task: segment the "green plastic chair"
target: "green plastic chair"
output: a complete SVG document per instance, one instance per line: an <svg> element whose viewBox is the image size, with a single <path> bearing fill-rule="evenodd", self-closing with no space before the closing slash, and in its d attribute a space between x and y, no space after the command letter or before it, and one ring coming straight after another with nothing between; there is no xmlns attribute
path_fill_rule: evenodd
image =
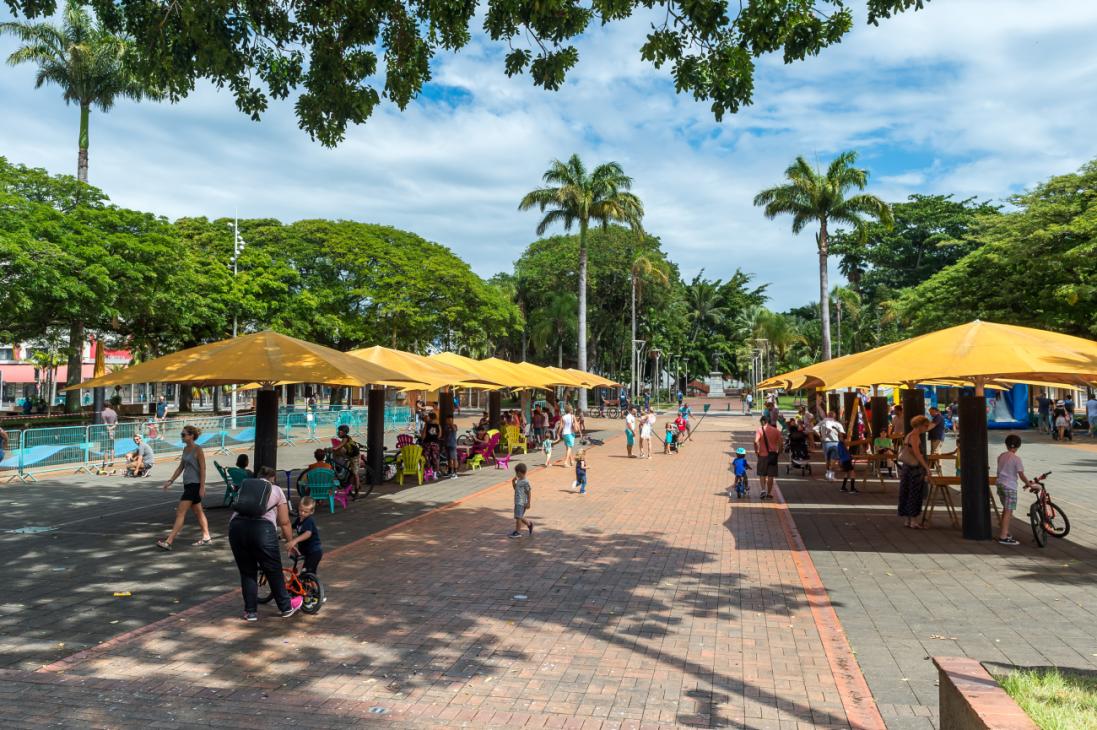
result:
<svg viewBox="0 0 1097 730"><path fill-rule="evenodd" d="M224 481L226 489L223 500L224 506L229 507L233 504L236 498L240 484L242 480L238 481L231 476L228 470L216 461L213 462L216 469ZM236 470L236 467L231 468Z"/></svg>
<svg viewBox="0 0 1097 730"><path fill-rule="evenodd" d="M334 471L326 469L313 469L308 472L306 481L304 485L307 489L307 495L317 501L328 500L330 513L335 513L335 493L339 488L339 483L335 476Z"/></svg>

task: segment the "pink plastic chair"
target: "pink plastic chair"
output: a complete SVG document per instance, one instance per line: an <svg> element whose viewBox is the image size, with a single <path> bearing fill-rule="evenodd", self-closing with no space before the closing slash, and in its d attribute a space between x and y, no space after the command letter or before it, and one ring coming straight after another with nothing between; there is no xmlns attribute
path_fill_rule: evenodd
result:
<svg viewBox="0 0 1097 730"><path fill-rule="evenodd" d="M495 457L495 468L500 469L505 469L509 468L509 463L511 459L511 454L507 453L508 454L502 455L502 454Z"/></svg>
<svg viewBox="0 0 1097 730"><path fill-rule="evenodd" d="M401 449L405 446L412 445L416 442L413 436L408 434L401 434L397 436L396 443L397 449Z"/></svg>
<svg viewBox="0 0 1097 730"><path fill-rule="evenodd" d="M351 498L351 493L353 489L353 484L348 482L348 484L344 487L337 488L332 494L334 501L345 509L348 508L348 505Z"/></svg>

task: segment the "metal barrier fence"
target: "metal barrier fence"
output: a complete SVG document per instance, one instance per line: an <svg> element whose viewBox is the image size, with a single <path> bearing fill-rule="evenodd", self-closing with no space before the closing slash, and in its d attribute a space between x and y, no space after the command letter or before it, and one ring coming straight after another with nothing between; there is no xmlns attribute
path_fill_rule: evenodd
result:
<svg viewBox="0 0 1097 730"><path fill-rule="evenodd" d="M36 474L57 470L89 471L124 462L124 455L134 450L133 435L141 435L157 457L178 454L184 447L180 434L183 426L192 425L202 430L197 442L213 454L223 454L253 444L255 437L255 415L235 417L196 416L185 419L126 421L112 425L71 426L8 431L7 449L0 460L0 480L34 481ZM314 443L327 445L339 426L348 425L353 438L364 438L368 417L367 408L352 408L343 410L281 411L278 417L279 445ZM410 408L403 406L386 406L384 430L394 431L406 426L411 420Z"/></svg>

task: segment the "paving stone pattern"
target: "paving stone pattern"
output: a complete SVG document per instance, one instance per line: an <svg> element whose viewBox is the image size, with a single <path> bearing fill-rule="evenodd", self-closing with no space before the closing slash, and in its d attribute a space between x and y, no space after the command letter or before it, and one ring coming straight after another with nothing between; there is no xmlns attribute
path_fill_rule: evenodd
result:
<svg viewBox="0 0 1097 730"><path fill-rule="evenodd" d="M154 542L169 532L182 487L178 480L169 493L159 489L178 463L174 460L160 460L149 477L139 480L59 472L32 484L11 483L0 486L5 516L0 532L0 550L7 559L4 594L0 599L0 667L33 669L226 592L240 581L226 540L229 509L207 510L214 546L199 548L191 545L201 534L191 514L171 553L160 551ZM330 515L326 505L319 506L317 518L327 551L499 482L507 473L488 466L453 480L443 480L419 486L409 477L402 488L394 482L381 486L372 495ZM225 489L211 462L234 463L236 456L215 455L208 449L207 500L219 505ZM279 449L279 465L287 467L311 464L315 443ZM51 531L35 534L3 532L29 526L51 526ZM539 451L524 457L516 453L514 461L544 462ZM390 447L395 444L395 434L389 434ZM131 593L125 597L115 597L114 592ZM591 426L615 426L606 421ZM472 424L465 418L460 427Z"/></svg>
<svg viewBox="0 0 1097 730"><path fill-rule="evenodd" d="M590 452L590 494L570 493L570 469L532 470L534 535L511 540L513 495L506 483L377 538L360 542L325 560L321 572L331 596L319 615L282 620L267 606L256 625L240 621L239 595L227 594L35 674L7 670L0 702L49 696L61 700L24 709L27 725L82 722L89 725L174 727L213 723L223 726L347 727L379 720L399 726L496 727L707 727L790 728L849 727L776 507L755 502L731 504L726 494L729 437L724 427L707 427L678 455L628 461L619 439Z"/></svg>
<svg viewBox="0 0 1097 730"><path fill-rule="evenodd" d="M889 729L898 730L938 727L938 678L929 656L959 656L1023 666L1057 666L1097 669L1097 624L1092 620L1097 598L1097 500L1093 474L1097 451L1091 443L1063 446L1035 433L1021 432L1025 442L1020 451L1030 478L1050 469L1054 472L1047 482L1051 495L1071 519L1072 531L1065 540L1050 539L1047 548L1036 548L1026 516L1032 496L1022 492L1017 509L1026 520L1014 519L1011 531L1023 544L1015 547L965 540L937 507L931 530L905 530L896 514L897 482L889 479L884 493L870 481L873 492L850 496L839 491L839 484L824 482L822 466L817 462L813 477L781 476L778 482ZM993 464L1007 432L991 431L991 455Z"/></svg>

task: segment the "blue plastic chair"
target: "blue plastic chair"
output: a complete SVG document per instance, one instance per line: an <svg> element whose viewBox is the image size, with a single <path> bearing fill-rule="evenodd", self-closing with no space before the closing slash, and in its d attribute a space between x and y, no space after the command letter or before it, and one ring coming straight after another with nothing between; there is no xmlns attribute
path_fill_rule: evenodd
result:
<svg viewBox="0 0 1097 730"><path fill-rule="evenodd" d="M306 480L303 486L307 487L307 495L317 501L328 500L330 513L335 513L335 493L339 487L334 471L326 469L312 469L307 474Z"/></svg>

